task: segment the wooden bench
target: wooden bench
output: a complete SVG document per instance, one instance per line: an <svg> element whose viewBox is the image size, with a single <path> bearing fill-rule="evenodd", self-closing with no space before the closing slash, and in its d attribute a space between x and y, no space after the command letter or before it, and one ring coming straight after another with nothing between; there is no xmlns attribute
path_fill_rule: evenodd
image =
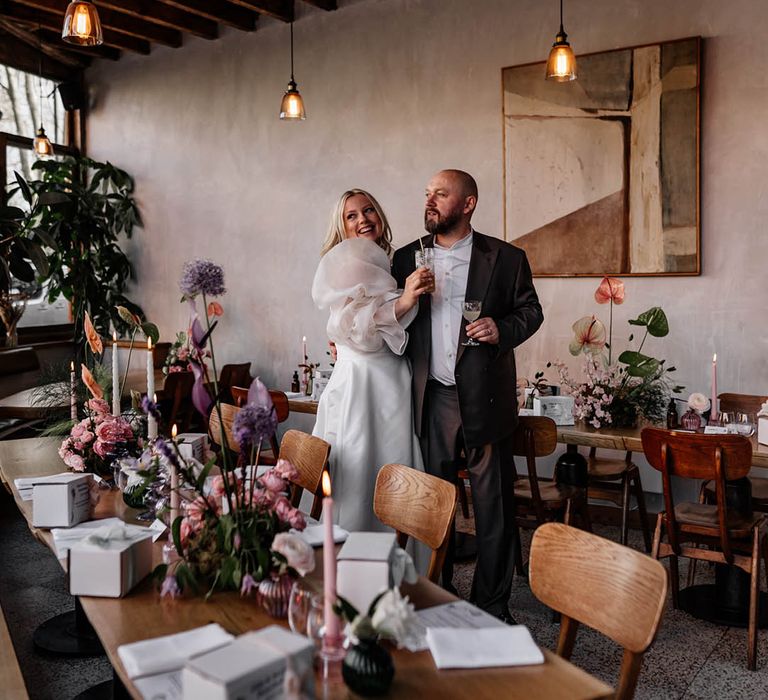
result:
<svg viewBox="0 0 768 700"><path fill-rule="evenodd" d="M28 700L28 695L7 626L0 608L0 678L2 682L2 697L6 700Z"/></svg>

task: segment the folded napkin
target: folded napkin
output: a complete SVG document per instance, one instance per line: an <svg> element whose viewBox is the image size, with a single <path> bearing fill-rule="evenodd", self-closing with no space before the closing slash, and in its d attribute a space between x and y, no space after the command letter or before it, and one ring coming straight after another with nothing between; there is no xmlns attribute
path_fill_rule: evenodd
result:
<svg viewBox="0 0 768 700"><path fill-rule="evenodd" d="M545 661L543 654L532 638L527 628L522 625L512 626L506 625L502 627L496 627L476 629L438 628L428 628L426 634L429 648L438 669L453 668L477 668L541 664Z"/></svg>
<svg viewBox="0 0 768 700"><path fill-rule="evenodd" d="M122 526L128 528L133 532L143 533L147 531L147 528L135 525L126 525L118 518L114 517L105 519L83 522L71 528L55 528L51 530L55 545L57 558L62 559L66 558L67 552L73 543L83 540L99 530L106 527L113 527Z"/></svg>
<svg viewBox="0 0 768 700"><path fill-rule="evenodd" d="M390 562L391 573L394 586L399 587L403 581L410 584L415 584L418 580L418 574L415 568L414 562L409 553L400 547L397 547L393 550Z"/></svg>
<svg viewBox="0 0 768 700"><path fill-rule="evenodd" d="M302 531L292 530L291 532L313 547L323 546L324 542L324 525L320 524L309 524L309 517L307 527ZM349 532L334 523L333 528L333 535L334 543L342 543L347 539Z"/></svg>
<svg viewBox="0 0 768 700"><path fill-rule="evenodd" d="M301 399L305 399L309 398L304 393L300 392L285 392L286 397L289 399L294 400Z"/></svg>
<svg viewBox="0 0 768 700"><path fill-rule="evenodd" d="M171 672L182 668L190 657L213 650L229 643L235 637L223 629L220 625L214 623L206 626L179 633L119 646L117 651L129 677L133 679L144 676Z"/></svg>

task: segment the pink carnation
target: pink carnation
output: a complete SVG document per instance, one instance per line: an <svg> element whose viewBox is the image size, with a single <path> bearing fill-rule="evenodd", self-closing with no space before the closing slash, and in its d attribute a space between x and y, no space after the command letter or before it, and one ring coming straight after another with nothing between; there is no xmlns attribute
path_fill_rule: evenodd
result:
<svg viewBox="0 0 768 700"><path fill-rule="evenodd" d="M286 488L286 482L274 469L268 471L262 476L260 480L264 488L274 493L282 493Z"/></svg>
<svg viewBox="0 0 768 700"><path fill-rule="evenodd" d="M283 459L278 459L277 463L273 470L276 473L280 476L289 481L294 481L299 475L299 473L295 466L287 460Z"/></svg>

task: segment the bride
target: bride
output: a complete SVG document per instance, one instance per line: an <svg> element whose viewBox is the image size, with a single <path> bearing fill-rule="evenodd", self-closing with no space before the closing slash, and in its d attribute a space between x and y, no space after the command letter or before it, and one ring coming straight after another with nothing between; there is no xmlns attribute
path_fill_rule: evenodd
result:
<svg viewBox="0 0 768 700"><path fill-rule="evenodd" d="M399 290L390 272L391 232L383 211L374 197L362 190L354 189L344 193L335 207L312 288L313 299L317 306L330 312L327 328L328 338L336 345L337 359L331 378L320 400L313 434L331 443L330 457L336 522L349 531L386 530L373 514L373 495L378 470L387 463L399 463L423 470L423 461L413 426L410 366L402 356L407 342L406 328L416 315L419 295L432 290L434 277L426 268L419 268L407 278L404 290Z"/></svg>

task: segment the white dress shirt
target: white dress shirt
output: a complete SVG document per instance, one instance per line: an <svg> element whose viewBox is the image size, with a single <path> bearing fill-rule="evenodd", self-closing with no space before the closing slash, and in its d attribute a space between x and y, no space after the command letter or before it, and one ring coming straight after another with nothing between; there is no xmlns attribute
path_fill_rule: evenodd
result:
<svg viewBox="0 0 768 700"><path fill-rule="evenodd" d="M459 337L463 320L462 307L465 297L472 249L473 233L470 229L470 234L456 243L449 249L434 243L435 290L431 299L431 338L430 379L435 379L447 386L455 385L454 375Z"/></svg>

